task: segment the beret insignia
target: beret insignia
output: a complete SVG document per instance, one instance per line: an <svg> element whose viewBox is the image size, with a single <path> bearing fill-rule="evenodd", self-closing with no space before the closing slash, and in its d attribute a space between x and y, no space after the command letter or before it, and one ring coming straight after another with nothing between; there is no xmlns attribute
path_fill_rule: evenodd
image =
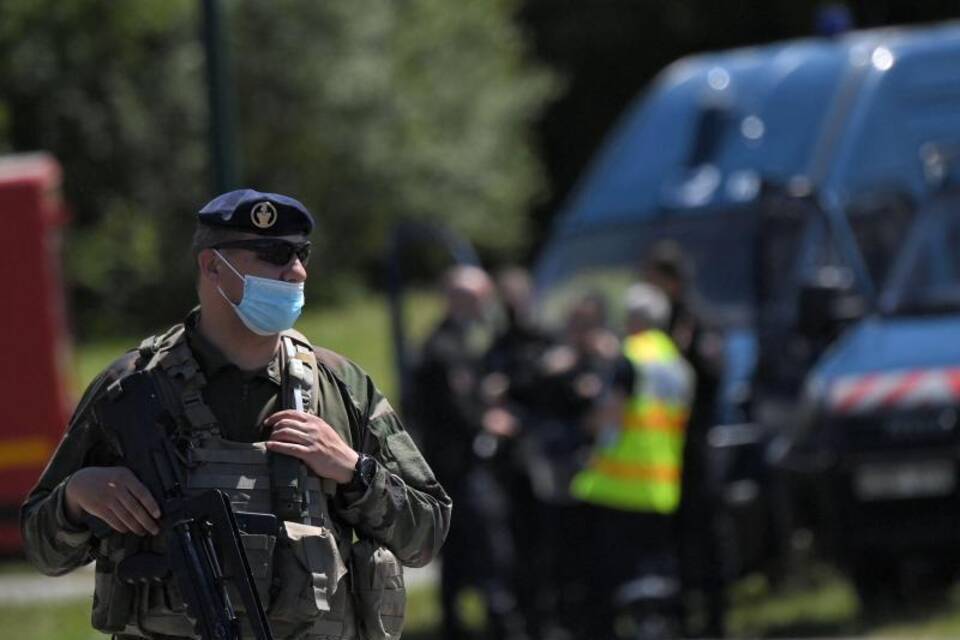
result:
<svg viewBox="0 0 960 640"><path fill-rule="evenodd" d="M264 201L255 205L251 210L251 221L253 225L260 229L268 229L276 223L278 215L275 207L268 201Z"/></svg>

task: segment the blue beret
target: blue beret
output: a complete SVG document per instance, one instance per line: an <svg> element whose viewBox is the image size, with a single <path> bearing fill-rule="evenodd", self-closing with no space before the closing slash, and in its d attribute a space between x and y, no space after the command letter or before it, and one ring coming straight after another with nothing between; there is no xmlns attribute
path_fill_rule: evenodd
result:
<svg viewBox="0 0 960 640"><path fill-rule="evenodd" d="M265 193L250 189L241 189L228 192L218 196L205 205L198 213L198 223L261 235L275 236L304 234L308 235L314 227L314 221L308 209L294 198L272 193Z"/></svg>

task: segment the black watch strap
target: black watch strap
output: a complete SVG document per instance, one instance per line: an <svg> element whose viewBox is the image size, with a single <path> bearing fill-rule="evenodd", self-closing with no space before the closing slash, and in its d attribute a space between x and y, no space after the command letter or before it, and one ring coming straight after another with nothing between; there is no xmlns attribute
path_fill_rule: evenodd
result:
<svg viewBox="0 0 960 640"><path fill-rule="evenodd" d="M349 491L365 492L372 483L376 470L376 460L368 454L360 453L354 468L354 474L351 480L342 487Z"/></svg>

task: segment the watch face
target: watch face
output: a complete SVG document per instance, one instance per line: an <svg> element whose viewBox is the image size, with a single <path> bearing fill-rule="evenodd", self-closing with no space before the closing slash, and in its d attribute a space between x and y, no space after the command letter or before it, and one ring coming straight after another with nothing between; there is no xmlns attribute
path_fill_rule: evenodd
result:
<svg viewBox="0 0 960 640"><path fill-rule="evenodd" d="M358 462L358 469L361 480L363 484L368 486L372 481L376 467L376 462L374 458L366 454L362 454Z"/></svg>

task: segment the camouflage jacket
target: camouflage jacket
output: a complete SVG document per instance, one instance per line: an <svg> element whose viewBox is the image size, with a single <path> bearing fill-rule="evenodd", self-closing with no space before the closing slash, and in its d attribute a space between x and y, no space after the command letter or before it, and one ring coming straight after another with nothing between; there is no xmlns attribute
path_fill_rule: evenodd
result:
<svg viewBox="0 0 960 640"><path fill-rule="evenodd" d="M367 374L356 364L330 351L316 348L317 358L327 366L320 368L320 397L335 397L339 393L334 375L344 383L364 416L365 426L371 436L365 438L365 450L379 462L373 480L363 495L348 495L340 490L331 502L332 515L364 537L377 541L388 548L407 566L423 566L436 555L444 540L450 524L451 501L401 423L398 416ZM91 409L113 381L144 366L144 359L138 350L132 350L113 363L93 381L84 394L51 461L21 508L21 530L28 558L39 570L48 575L62 575L95 559L96 545L88 528L69 521L65 511L64 492L72 474L87 466L110 466L122 463L113 438ZM350 429L346 408L340 403L341 409L322 416L350 446L359 451L361 445Z"/></svg>

